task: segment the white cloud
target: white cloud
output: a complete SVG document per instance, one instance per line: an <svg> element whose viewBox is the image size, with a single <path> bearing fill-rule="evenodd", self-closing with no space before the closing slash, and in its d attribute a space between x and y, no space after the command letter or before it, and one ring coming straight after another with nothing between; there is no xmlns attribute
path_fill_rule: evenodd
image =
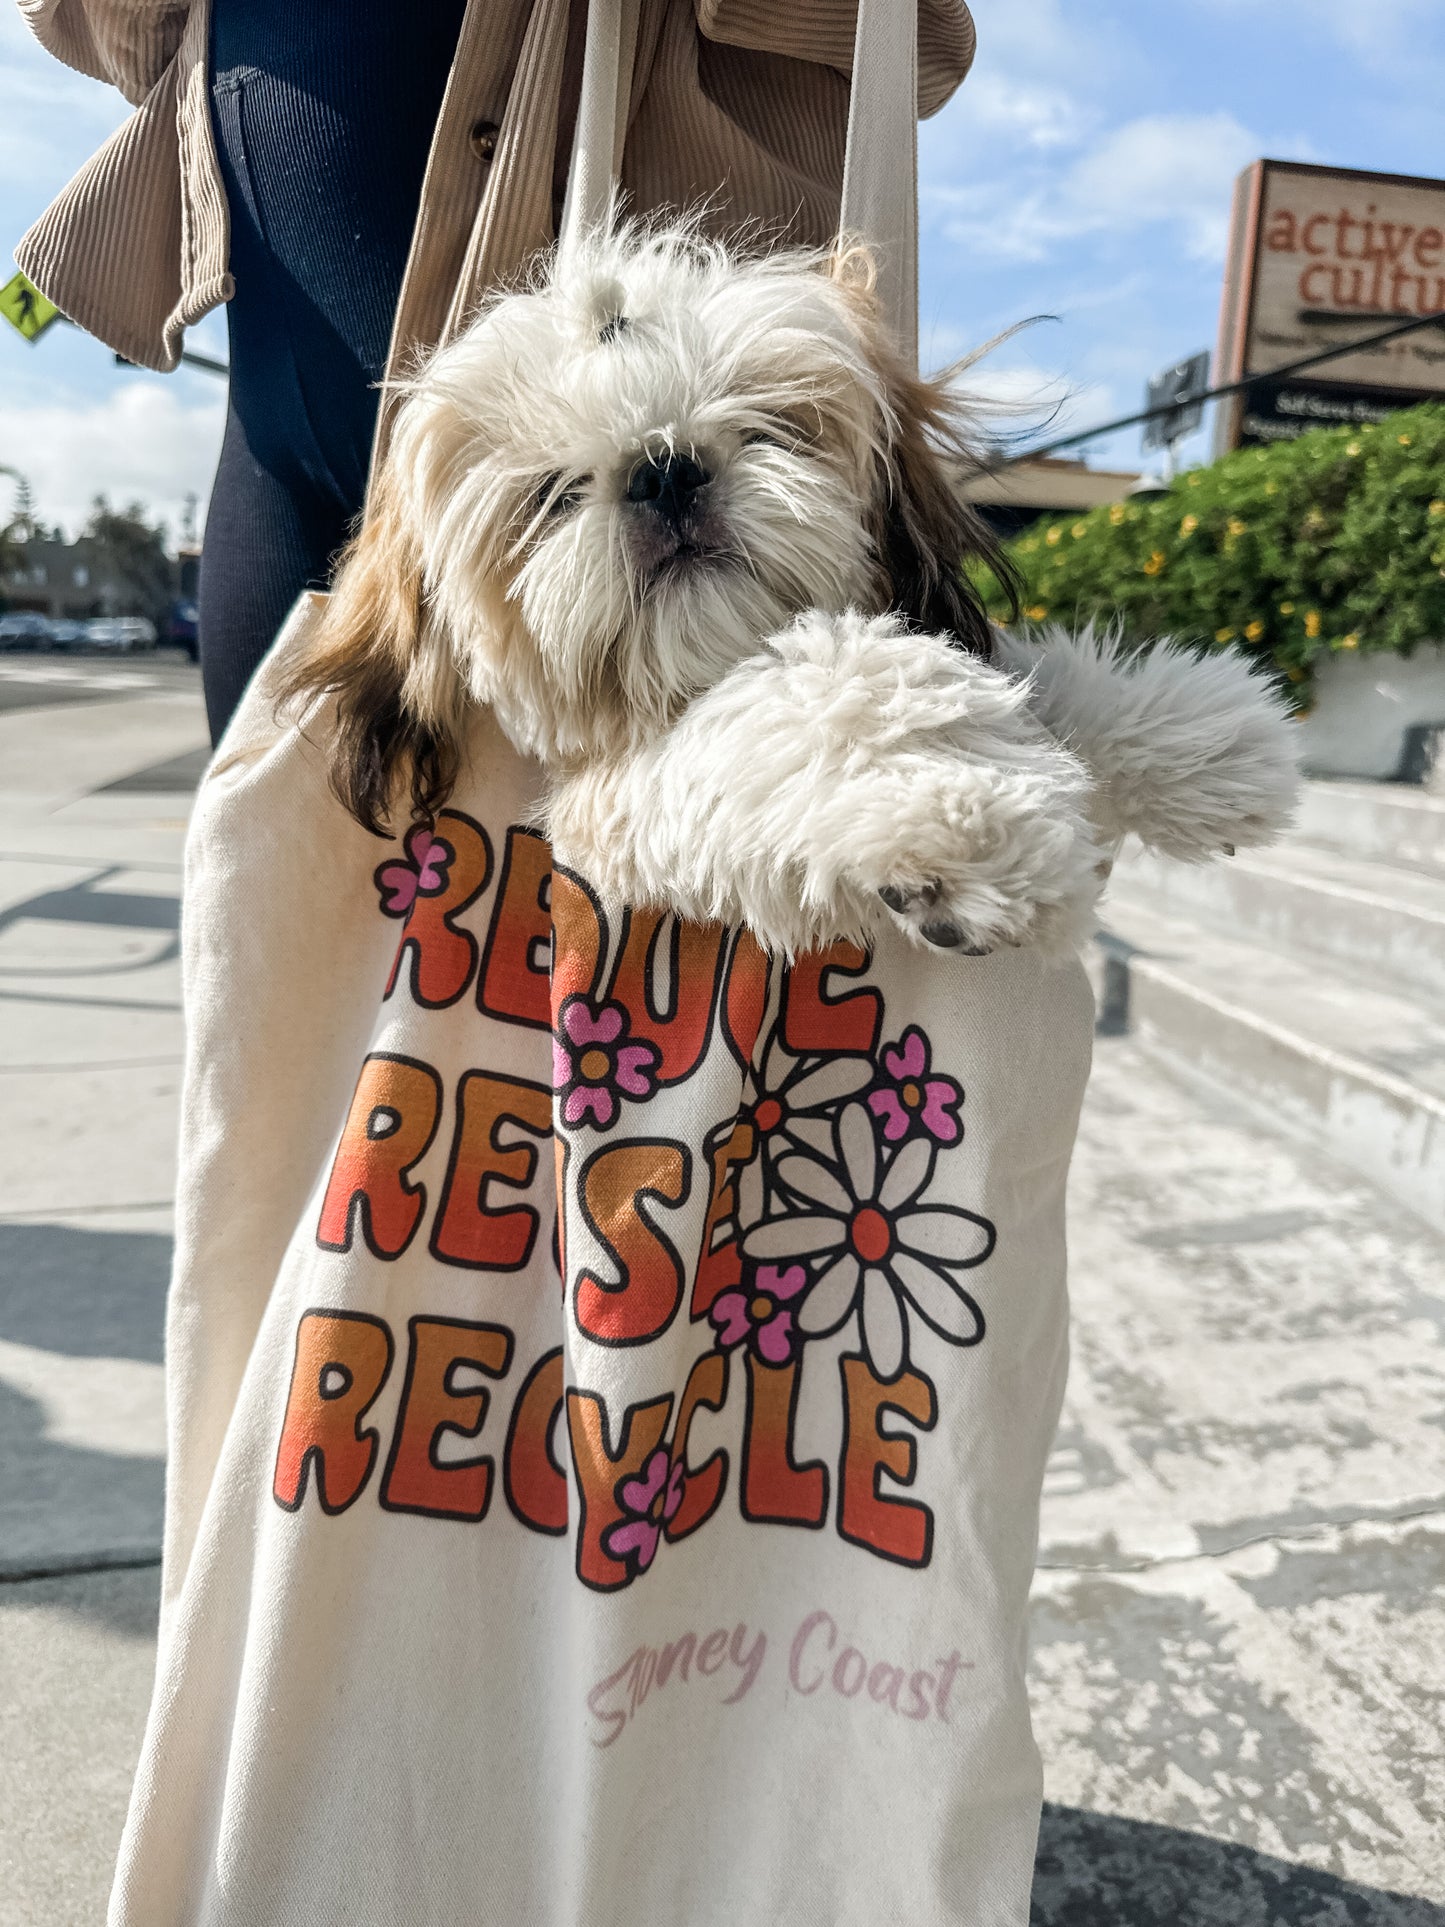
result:
<svg viewBox="0 0 1445 1927"><path fill-rule="evenodd" d="M172 385L166 378L134 375L122 379L113 391L101 399L62 394L45 400L0 398L0 447L31 484L38 517L74 533L85 520L94 496L103 492L116 504L138 499L177 530L187 493L195 493L204 513L219 449L225 410L224 386L216 382L214 394L189 383Z"/></svg>
<svg viewBox="0 0 1445 1927"><path fill-rule="evenodd" d="M958 188L925 181L924 202L949 237L984 257L1018 261L1044 261L1062 244L1089 233L1128 233L1157 223L1180 229L1187 254L1198 260L1222 260L1227 233L1233 179L1241 168L1263 151L1260 141L1230 113L1143 116L1109 130L1065 166L1042 175L1037 170L1011 194L997 182L982 181Z"/></svg>
<svg viewBox="0 0 1445 1927"><path fill-rule="evenodd" d="M1140 118L1116 128L1080 159L1067 181L1066 194L1080 216L1095 225L1122 230L1155 221L1175 221L1184 227L1189 252L1198 259L1222 259L1227 236L1232 184L1236 174L1262 151L1259 140L1230 113L1221 111L1205 115L1159 115Z"/></svg>

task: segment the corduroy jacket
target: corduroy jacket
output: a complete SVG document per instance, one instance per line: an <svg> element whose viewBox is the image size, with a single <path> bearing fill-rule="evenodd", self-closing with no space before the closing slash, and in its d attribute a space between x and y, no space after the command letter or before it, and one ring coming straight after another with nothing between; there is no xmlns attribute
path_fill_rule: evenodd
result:
<svg viewBox="0 0 1445 1927"><path fill-rule="evenodd" d="M211 0L18 0L42 44L67 64L115 84L137 107L26 235L15 252L19 265L66 315L131 361L162 371L176 366L186 328L231 295L228 213L210 125L207 63ZM642 211L710 200L713 219L755 218L795 240L820 244L837 225L857 0L642 0L621 175L630 205ZM553 239L578 90L587 0L469 0L433 141L392 341L392 364L445 338L489 285ZM974 55L974 28L965 0L919 0L919 108L936 112L963 79Z"/></svg>

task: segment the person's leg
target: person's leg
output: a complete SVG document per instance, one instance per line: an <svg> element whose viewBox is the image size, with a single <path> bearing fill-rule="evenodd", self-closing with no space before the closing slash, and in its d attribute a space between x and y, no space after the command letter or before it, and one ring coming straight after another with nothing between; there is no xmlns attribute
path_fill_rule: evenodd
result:
<svg viewBox="0 0 1445 1927"><path fill-rule="evenodd" d="M212 742L219 740L255 669L303 587L325 585L331 560L347 537L348 508L280 477L254 457L235 407L230 408L210 504L200 570L199 599L200 662Z"/></svg>
<svg viewBox="0 0 1445 1927"><path fill-rule="evenodd" d="M218 736L296 594L305 586L324 586L330 563L362 505L380 381L429 148L463 10L463 0L431 0L423 7L378 0L362 9L334 0L213 0L211 58L212 121L231 220L231 271L237 288L229 309L231 394L223 452L207 523L201 575L200 650L211 729Z"/></svg>

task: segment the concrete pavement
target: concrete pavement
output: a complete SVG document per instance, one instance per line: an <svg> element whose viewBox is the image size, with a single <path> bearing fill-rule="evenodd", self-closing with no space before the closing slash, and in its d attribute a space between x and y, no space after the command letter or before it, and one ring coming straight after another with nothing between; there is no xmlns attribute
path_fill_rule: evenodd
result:
<svg viewBox="0 0 1445 1927"><path fill-rule="evenodd" d="M1101 1039L1072 1188L1075 1370L1047 1490L1031 1676L1049 1789L1036 1888L1036 1927L1445 1927L1445 1250L1439 1238L1321 1152L1281 1141L1121 1037ZM204 736L195 674L187 665L0 658L0 1091L0 1503L0 1927L65 1927L100 1920L150 1681L163 1453L160 1346L180 1037L174 937L181 835Z"/></svg>

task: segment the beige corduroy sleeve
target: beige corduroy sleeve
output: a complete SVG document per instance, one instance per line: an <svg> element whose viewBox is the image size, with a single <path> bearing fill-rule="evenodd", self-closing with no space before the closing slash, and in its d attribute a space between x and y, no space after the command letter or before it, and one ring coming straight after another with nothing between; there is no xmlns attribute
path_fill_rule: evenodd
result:
<svg viewBox="0 0 1445 1927"><path fill-rule="evenodd" d="M175 0L17 0L23 17L44 48L65 64L114 86L133 104L139 104L160 79L180 47L191 8L188 0L178 5Z"/></svg>

